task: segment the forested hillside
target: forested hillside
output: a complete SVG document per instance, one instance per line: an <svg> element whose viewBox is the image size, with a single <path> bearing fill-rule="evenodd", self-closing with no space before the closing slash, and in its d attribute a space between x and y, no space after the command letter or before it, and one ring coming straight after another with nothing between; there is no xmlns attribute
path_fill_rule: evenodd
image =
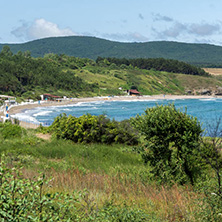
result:
<svg viewBox="0 0 222 222"><path fill-rule="evenodd" d="M12 53L9 47L5 46L0 54L0 93L9 93L15 95L20 96L25 93L29 92L28 94L37 90L40 89L41 92L48 91L57 91L61 90L75 94L77 92L83 92L89 91L93 92L94 88L98 88L95 85L86 83L83 79L74 75L69 71L65 71L61 64L63 58L58 56L58 62L46 57L47 58L32 58L28 52L22 53L21 51L14 55ZM70 65L73 69L72 63L73 61L76 69L77 63L80 67L85 65L89 60L85 59L81 59L81 62L78 62L78 59L72 58Z"/></svg>
<svg viewBox="0 0 222 222"><path fill-rule="evenodd" d="M210 76L201 69L183 62L173 60L159 59L134 59L98 58L97 62L93 60L84 58L78 58L61 54L61 55L49 53L43 57L33 58L29 51L13 54L8 46L4 46L0 54L0 94L6 94L24 98L39 99L39 95L45 93L51 93L60 96L76 97L118 95L126 95L126 90L133 89L137 89L144 95L160 94L164 93L179 94L184 94L187 89L192 90L207 88L214 88L222 85L220 79Z"/></svg>
<svg viewBox="0 0 222 222"><path fill-rule="evenodd" d="M55 37L42 39L20 44L8 44L14 54L20 51L24 52L29 50L34 57L42 57L48 53L63 54L83 58L97 59L97 57L108 57L125 58L129 59L134 58L159 58L174 59L202 66L218 66L222 66L222 47L208 44L193 44L163 41L139 43L124 43L111 41L93 37L75 36L69 37ZM0 50L2 49L5 44L0 44Z"/></svg>
<svg viewBox="0 0 222 222"><path fill-rule="evenodd" d="M120 67L121 66L125 65L126 66L131 66L135 68L144 69L148 70L152 69L160 71L165 71L175 73L180 73L194 75L198 75L207 76L208 74L202 69L188 64L184 62L181 62L176 60L159 58L147 59L142 58L134 59L128 59L122 58L124 59L112 58L104 58L98 57L96 61L98 65L102 62L108 65L110 65L114 64Z"/></svg>

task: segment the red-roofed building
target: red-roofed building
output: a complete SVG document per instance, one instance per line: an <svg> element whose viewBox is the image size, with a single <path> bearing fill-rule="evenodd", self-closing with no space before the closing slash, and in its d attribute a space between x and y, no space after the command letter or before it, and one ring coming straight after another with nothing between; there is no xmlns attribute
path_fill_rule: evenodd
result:
<svg viewBox="0 0 222 222"><path fill-rule="evenodd" d="M130 89L129 91L128 89L128 94L134 96L141 96L141 93L139 92L135 89Z"/></svg>
<svg viewBox="0 0 222 222"><path fill-rule="evenodd" d="M54 100L52 101L56 100L61 99L61 96L57 96L49 94L43 94L42 96L41 94L41 99L44 100Z"/></svg>

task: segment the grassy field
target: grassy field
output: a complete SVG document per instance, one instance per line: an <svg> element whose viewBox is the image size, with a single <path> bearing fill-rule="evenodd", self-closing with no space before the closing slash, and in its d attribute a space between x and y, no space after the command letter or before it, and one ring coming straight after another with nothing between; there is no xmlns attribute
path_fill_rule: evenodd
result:
<svg viewBox="0 0 222 222"><path fill-rule="evenodd" d="M141 156L137 151L136 147L114 144L116 145L92 144L76 144L70 141L55 139L49 135L38 134L35 129L27 131L23 129L21 138L2 138L0 133L1 140L0 153L6 153L7 161L10 166L22 165L23 177L31 179L39 175L39 172L43 172L50 181L44 188L45 192L55 193L56 192L85 192L88 194L81 198L81 203L85 210L95 210L103 207L110 203L121 208L142 211L147 215L145 220L137 220L140 221L205 221L203 220L197 220L204 209L203 198L204 194L188 184L183 186L176 184L172 186L161 184L153 178L151 168L143 163Z"/></svg>
<svg viewBox="0 0 222 222"><path fill-rule="evenodd" d="M212 75L222 75L222 68L203 68L204 70Z"/></svg>
<svg viewBox="0 0 222 222"><path fill-rule="evenodd" d="M216 86L222 86L222 81L218 76L206 77L194 75L190 75L170 73L151 70L145 70L127 69L123 70L113 69L98 69L98 67L92 67L88 66L81 70L77 70L73 71L76 76L83 78L86 82L91 83L97 83L99 87L98 91L93 94L98 95L111 95L109 94L118 95L123 95L125 90L130 88L128 87L134 84L143 95L162 94L185 94L185 90L197 90L207 88L216 89ZM122 87L123 89L122 91L117 88Z"/></svg>

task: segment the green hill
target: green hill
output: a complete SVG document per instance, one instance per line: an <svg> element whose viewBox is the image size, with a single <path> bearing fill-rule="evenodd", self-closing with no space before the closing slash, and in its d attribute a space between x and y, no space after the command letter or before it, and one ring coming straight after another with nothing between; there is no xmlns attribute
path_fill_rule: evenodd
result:
<svg viewBox="0 0 222 222"><path fill-rule="evenodd" d="M50 93L62 96L75 97L84 96L126 95L126 90L134 88L138 89L143 95L160 94L184 94L187 90L192 91L198 91L204 89L215 91L217 86L221 88L222 84L220 77L209 76L204 71L186 63L162 59L153 59L151 64L156 63L156 67L149 67L149 59L128 60L124 59L117 59L108 61L110 58L99 58L97 62L90 59L72 57L72 56L52 54L45 55L44 57L33 58L27 53L20 52L13 55L9 47L5 47L0 53L0 94L6 94L26 98L38 99L40 94L45 93ZM132 63L127 65L123 61ZM185 74L180 74L183 70Z"/></svg>
<svg viewBox="0 0 222 222"><path fill-rule="evenodd" d="M84 58L96 59L99 55L101 57L132 58L160 58L175 59L180 61L184 61L189 63L207 66L215 65L222 66L222 47L213 45L205 44L193 44L173 42L161 41L156 42L136 43L124 43L111 41L93 37L75 36L70 37L55 37L42 39L20 44L0 44L0 51L4 45L9 45L13 53L17 53L19 51L23 52L29 50L34 57L43 57L46 53L64 54L77 57Z"/></svg>

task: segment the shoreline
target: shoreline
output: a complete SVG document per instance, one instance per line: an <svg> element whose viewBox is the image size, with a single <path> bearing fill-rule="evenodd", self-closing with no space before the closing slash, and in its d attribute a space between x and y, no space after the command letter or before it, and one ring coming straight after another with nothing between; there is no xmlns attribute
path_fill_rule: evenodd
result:
<svg viewBox="0 0 222 222"><path fill-rule="evenodd" d="M60 106L64 106L74 104L81 102L85 102L106 101L122 101L126 100L130 101L139 100L162 100L189 99L207 99L222 98L222 97L218 96L208 96L200 95L202 96L190 95L154 95L150 96L124 96L104 97L94 97L78 98L74 98L74 99L61 102L50 101L46 102L41 100L40 104L36 103L21 104L9 107L9 115L13 115L24 112L22 111L24 110L28 110L33 109L37 107L41 107Z"/></svg>

